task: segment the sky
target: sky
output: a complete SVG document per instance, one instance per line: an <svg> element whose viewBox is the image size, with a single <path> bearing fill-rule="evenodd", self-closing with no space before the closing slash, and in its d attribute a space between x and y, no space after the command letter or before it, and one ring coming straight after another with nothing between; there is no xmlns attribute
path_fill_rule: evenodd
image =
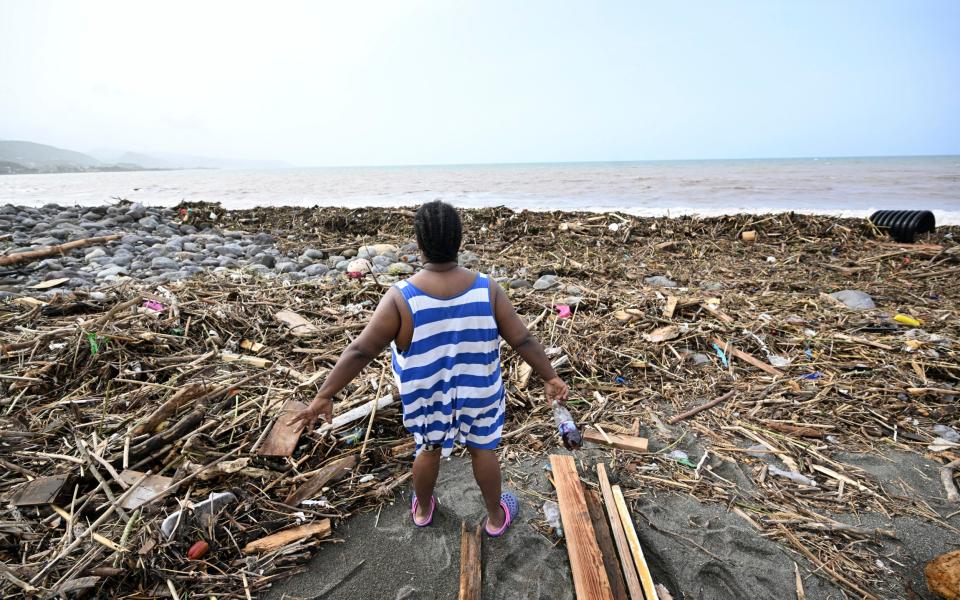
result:
<svg viewBox="0 0 960 600"><path fill-rule="evenodd" d="M691 1L389 0L383 2L103 1L0 0L0 139L25 139L83 151L105 148L285 162L297 166L423 164L942 154L960 154L960 2L955 0Z"/></svg>

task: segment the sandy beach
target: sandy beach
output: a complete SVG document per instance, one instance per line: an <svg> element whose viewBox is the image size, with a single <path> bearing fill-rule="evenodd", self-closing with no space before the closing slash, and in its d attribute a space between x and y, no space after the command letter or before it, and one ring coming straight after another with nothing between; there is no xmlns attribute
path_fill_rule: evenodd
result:
<svg viewBox="0 0 960 600"><path fill-rule="evenodd" d="M409 524L409 448L395 405L329 433L304 432L288 457L263 457L256 452L286 401L307 401L341 349L364 323L385 287L419 269L410 209L261 208L237 211L199 202L166 209L121 203L88 207L0 207L0 256L98 236L118 235L108 242L0 267L0 408L4 545L0 555L15 580L49 591L72 580L86 596L141 598L178 593L226 598L451 598L457 591L461 520L476 526L483 511L467 460L458 455L442 466L437 523L423 531ZM532 330L557 359L574 392L570 407L580 425L644 436L650 447L642 454L593 444L574 454L586 490L597 489L596 463L606 463L622 487L655 579L677 599L806 598L930 598L922 571L928 560L960 546L960 504L947 501L939 468L958 457L960 348L959 227L941 227L911 245L894 243L863 220L792 214L698 218L643 218L617 213L519 212L490 208L464 211L465 234L460 263L497 277ZM483 541L483 598L573 598L565 541L544 521L543 503L557 498L545 467L550 453L562 453L539 383L506 348L503 361L510 405L501 456L507 485L523 499L521 518L504 539ZM89 522L124 489L109 473L127 468L189 481L138 511L137 525L117 516L97 524L97 533L126 550L81 538L62 561L47 567L70 527L50 506L75 507ZM212 523L194 524L165 538L158 524L181 507L226 489L238 497ZM387 355L372 363L337 403L337 415L390 393ZM333 525L329 537L302 538L273 552L252 554L240 549L267 534L326 519ZM74 485L49 502L23 507L13 501L29 480L66 475ZM287 505L292 492L334 460L358 462L301 504ZM189 383L204 389L145 433L131 434L153 409ZM284 309L296 311L313 330L304 337L275 318ZM730 391L729 400L670 425L670 418ZM186 551L200 537L211 545L205 560L188 561ZM5 597L28 596L29 591L8 577L0 583ZM245 458L233 471L214 467ZM558 305L570 307L572 317L559 318ZM898 314L918 320L914 326L893 319Z"/></svg>

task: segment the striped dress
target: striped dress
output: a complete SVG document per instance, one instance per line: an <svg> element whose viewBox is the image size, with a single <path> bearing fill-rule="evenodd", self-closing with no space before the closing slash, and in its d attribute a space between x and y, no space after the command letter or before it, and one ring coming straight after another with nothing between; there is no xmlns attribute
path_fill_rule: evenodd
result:
<svg viewBox="0 0 960 600"><path fill-rule="evenodd" d="M499 444L504 418L505 398L500 366L499 335L490 300L489 278L478 273L472 286L457 296L441 299L425 293L405 280L395 285L403 295L413 319L412 341L406 352L402 352L392 343L393 369L403 407L403 424L414 436L417 453L426 446L440 446L443 456L449 456L455 443L481 449L493 449Z"/></svg>

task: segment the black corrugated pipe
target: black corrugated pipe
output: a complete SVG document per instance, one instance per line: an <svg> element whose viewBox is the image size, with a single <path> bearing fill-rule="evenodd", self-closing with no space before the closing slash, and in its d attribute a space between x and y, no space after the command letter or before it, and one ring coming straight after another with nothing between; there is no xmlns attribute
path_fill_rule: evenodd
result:
<svg viewBox="0 0 960 600"><path fill-rule="evenodd" d="M933 232L935 228L935 215L929 210L880 210L872 214L869 219L876 227L886 230L897 241L903 243L914 243L916 234Z"/></svg>

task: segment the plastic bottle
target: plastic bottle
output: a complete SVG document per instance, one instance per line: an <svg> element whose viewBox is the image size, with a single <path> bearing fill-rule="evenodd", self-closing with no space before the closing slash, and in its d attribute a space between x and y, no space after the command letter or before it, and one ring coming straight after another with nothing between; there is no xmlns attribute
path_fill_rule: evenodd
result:
<svg viewBox="0 0 960 600"><path fill-rule="evenodd" d="M565 448L569 450L579 449L582 445L582 437L574 422L572 417L568 410L556 401L553 401L553 416Z"/></svg>

